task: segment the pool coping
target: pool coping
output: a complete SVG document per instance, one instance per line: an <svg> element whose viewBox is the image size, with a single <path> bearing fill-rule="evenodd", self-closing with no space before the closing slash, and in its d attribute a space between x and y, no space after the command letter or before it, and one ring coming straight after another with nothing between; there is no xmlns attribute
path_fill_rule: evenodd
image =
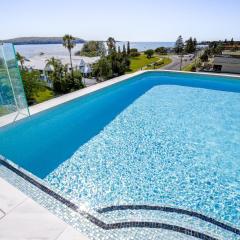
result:
<svg viewBox="0 0 240 240"><path fill-rule="evenodd" d="M149 72L166 72L186 74L195 75L213 76L218 77L229 77L235 79L239 79L240 81L240 75L222 74L218 73L200 72L192 72L178 71L159 69L155 69L157 70L145 70L134 72L136 73L127 74L102 82L96 84L89 87L84 88L77 91L72 92L49 100L29 107L30 116L33 115L57 106L62 104L92 93L110 86L140 75ZM16 112L9 114L0 117L0 128L6 125L13 123L13 121L16 116ZM15 121L18 121L29 116L23 115L19 115L19 118Z"/></svg>

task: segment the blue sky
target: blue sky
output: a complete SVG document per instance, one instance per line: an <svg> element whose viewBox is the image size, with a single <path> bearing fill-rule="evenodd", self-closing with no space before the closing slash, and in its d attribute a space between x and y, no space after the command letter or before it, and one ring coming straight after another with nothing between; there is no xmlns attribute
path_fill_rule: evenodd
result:
<svg viewBox="0 0 240 240"><path fill-rule="evenodd" d="M181 34L185 38L193 36L200 40L215 40L229 38L240 39L240 0L137 0L123 0L119 1L101 0L1 0L0 9L0 39L27 36L61 36L67 33L86 39L105 40L108 36L112 36L118 40L143 41L175 41L176 37Z"/></svg>

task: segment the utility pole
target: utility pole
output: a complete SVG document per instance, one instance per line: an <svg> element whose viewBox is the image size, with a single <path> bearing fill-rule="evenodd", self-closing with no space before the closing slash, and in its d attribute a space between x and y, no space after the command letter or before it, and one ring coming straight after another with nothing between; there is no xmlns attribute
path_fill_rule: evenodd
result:
<svg viewBox="0 0 240 240"><path fill-rule="evenodd" d="M195 66L197 69L197 63L198 55L198 51L196 49L195 56Z"/></svg>
<svg viewBox="0 0 240 240"><path fill-rule="evenodd" d="M180 71L182 71L182 63L183 57L183 53L181 51L180 60Z"/></svg>

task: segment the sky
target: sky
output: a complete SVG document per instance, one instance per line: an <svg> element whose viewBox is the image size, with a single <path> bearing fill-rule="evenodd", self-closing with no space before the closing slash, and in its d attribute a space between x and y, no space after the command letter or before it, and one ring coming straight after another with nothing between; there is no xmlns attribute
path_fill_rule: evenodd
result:
<svg viewBox="0 0 240 240"><path fill-rule="evenodd" d="M0 7L0 39L29 36L38 36L42 37L61 36L68 33L86 40L104 40L111 36L117 40L130 41L175 41L178 35L182 35L184 39L191 37L195 37L199 40L221 40L233 38L240 41L240 0L137 0L63 0L1 0Z"/></svg>

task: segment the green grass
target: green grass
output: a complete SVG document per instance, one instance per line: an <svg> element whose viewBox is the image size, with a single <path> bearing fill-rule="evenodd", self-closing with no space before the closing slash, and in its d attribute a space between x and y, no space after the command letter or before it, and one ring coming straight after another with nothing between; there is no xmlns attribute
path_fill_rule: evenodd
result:
<svg viewBox="0 0 240 240"><path fill-rule="evenodd" d="M163 67L171 63L172 62L171 58L167 57L163 57L155 63L158 64L154 66L156 67L152 66L150 66L145 69L149 70L154 69L158 69Z"/></svg>
<svg viewBox="0 0 240 240"><path fill-rule="evenodd" d="M191 71L193 66L195 65L191 63L192 64L189 64L182 68L182 71Z"/></svg>
<svg viewBox="0 0 240 240"><path fill-rule="evenodd" d="M159 57L158 56L154 56L151 58L150 59L146 57L147 56L143 54L139 55L141 56L135 57L130 58L130 71L128 72L132 73L135 72L148 65L149 64L151 64L159 60Z"/></svg>
<svg viewBox="0 0 240 240"><path fill-rule="evenodd" d="M54 95L53 91L48 88L46 88L39 90L34 96L34 101L35 99L36 103L40 103L48 100L54 97Z"/></svg>

